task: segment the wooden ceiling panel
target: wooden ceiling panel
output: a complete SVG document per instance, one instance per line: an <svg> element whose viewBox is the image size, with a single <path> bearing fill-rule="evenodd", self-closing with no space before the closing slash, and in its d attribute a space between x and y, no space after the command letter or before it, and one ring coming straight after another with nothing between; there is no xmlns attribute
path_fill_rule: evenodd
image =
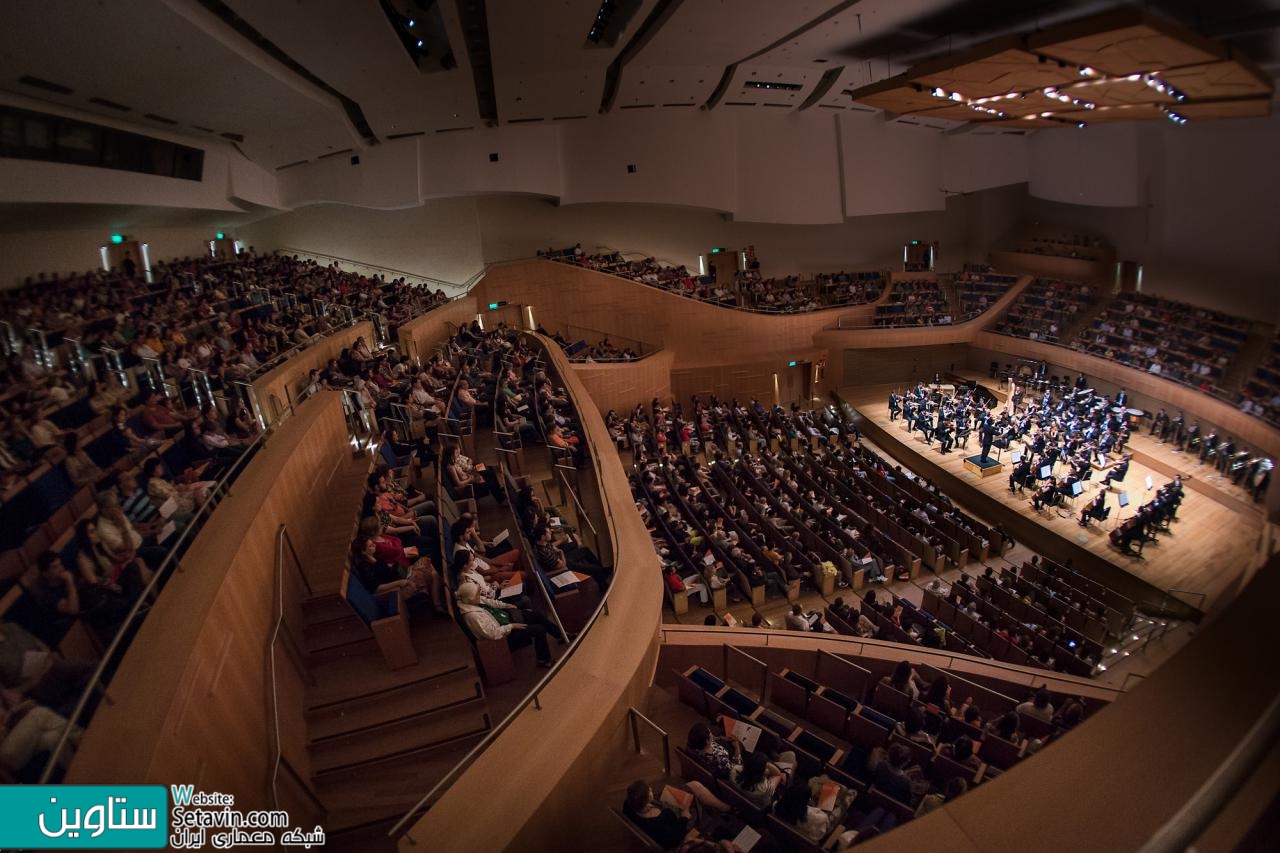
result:
<svg viewBox="0 0 1280 853"><path fill-rule="evenodd" d="M1110 107L1102 107L1092 110L1064 110L1054 116L1071 121L1083 121L1087 123L1106 123L1122 121L1145 121L1164 118L1164 114L1158 106L1153 104L1133 104Z"/></svg>
<svg viewBox="0 0 1280 853"><path fill-rule="evenodd" d="M1114 77L1141 71L1151 71L1221 60L1227 57L1226 48L1191 31L1132 7L1128 7L1048 30L1030 37L1027 44L1030 50L1080 66L1089 66Z"/></svg>
<svg viewBox="0 0 1280 853"><path fill-rule="evenodd" d="M913 79L931 88L940 87L948 91L958 91L970 99L1066 84L1078 78L1078 71L1075 67L1065 68L1054 62L1042 62L1034 55L1023 50L1007 49L995 54L956 67L936 71Z"/></svg>
<svg viewBox="0 0 1280 853"><path fill-rule="evenodd" d="M1062 88L1061 93L1076 99L1090 102L1100 106L1122 106L1145 103L1157 103L1172 104L1176 102L1173 96L1159 91L1142 80L1131 80L1123 78L1082 82L1078 84Z"/></svg>
<svg viewBox="0 0 1280 853"><path fill-rule="evenodd" d="M1066 123L1163 119L1167 108L1193 119L1267 114L1273 81L1225 46L1132 6L1023 37L1009 36L917 66L908 72L849 93L856 101L897 114L917 114L959 121L974 121L1021 127L1060 127ZM1184 95L1184 102L1153 84L1161 79ZM1004 111L1005 120L978 110L974 106ZM1022 93L1018 99L996 99L1011 92ZM932 94L939 90L948 96L944 99Z"/></svg>
<svg viewBox="0 0 1280 853"><path fill-rule="evenodd" d="M1231 60L1222 62L1203 64L1164 71L1160 76L1192 99L1218 100L1228 98L1268 95L1274 90L1270 80L1262 77L1244 62Z"/></svg>

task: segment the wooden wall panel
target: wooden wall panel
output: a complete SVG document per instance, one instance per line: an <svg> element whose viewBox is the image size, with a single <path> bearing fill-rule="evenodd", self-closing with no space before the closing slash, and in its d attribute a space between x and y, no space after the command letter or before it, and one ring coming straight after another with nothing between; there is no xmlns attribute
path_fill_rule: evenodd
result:
<svg viewBox="0 0 1280 853"><path fill-rule="evenodd" d="M425 361L430 358L438 344L450 337L449 327L471 322L477 313L477 298L473 292L414 319L400 326L397 333L400 352L418 360Z"/></svg>
<svg viewBox="0 0 1280 853"><path fill-rule="evenodd" d="M478 305L499 300L533 306L536 322L550 330L566 324L605 331L615 335L665 347L674 353L674 366L679 369L760 361L769 356L788 359L813 348L813 334L827 326L834 326L838 317L852 309L836 308L806 314L768 315L719 307L583 268L555 262L534 260L500 265L491 268L474 290Z"/></svg>
<svg viewBox="0 0 1280 853"><path fill-rule="evenodd" d="M203 788L234 794L239 808L269 808L269 777L274 757L267 648L276 612L274 561L277 528L285 522L305 564L309 563L307 546L333 518L320 496L338 466L349 459L350 448L338 393L327 391L302 404L250 463L194 541L132 643L110 687L111 702L103 702L89 726L65 781L79 784L192 782ZM305 778L310 775L304 728L303 676L281 644L276 656L283 752ZM301 643L300 585L290 565L285 568L287 615ZM315 817L307 800L286 803L301 826Z"/></svg>
<svg viewBox="0 0 1280 853"><path fill-rule="evenodd" d="M993 250L990 254L990 263L1000 272L1023 273L1038 276L1084 282L1111 283L1115 277L1115 263L1111 263L1032 253L1001 250Z"/></svg>
<svg viewBox="0 0 1280 853"><path fill-rule="evenodd" d="M969 346L963 342L933 346L919 346L872 350L862 349L846 349L843 353L843 374L848 377L874 377L875 382L899 382L905 384L933 380L935 373L945 374L951 371L968 367L970 363Z"/></svg>
<svg viewBox="0 0 1280 853"><path fill-rule="evenodd" d="M261 376L253 383L264 416L270 424L288 407L290 400L296 400L298 386L303 385L311 369L323 369L329 359L338 357L342 350L351 347L358 337L364 337L368 343L373 340L373 326L371 321L363 321L326 337Z"/></svg>
<svg viewBox="0 0 1280 853"><path fill-rule="evenodd" d="M639 361L626 363L598 364L573 363L573 370L580 380L591 401L603 416L611 409L623 416L639 402L646 402L655 397L665 402L672 394L671 366L674 354L667 350L662 350Z"/></svg>

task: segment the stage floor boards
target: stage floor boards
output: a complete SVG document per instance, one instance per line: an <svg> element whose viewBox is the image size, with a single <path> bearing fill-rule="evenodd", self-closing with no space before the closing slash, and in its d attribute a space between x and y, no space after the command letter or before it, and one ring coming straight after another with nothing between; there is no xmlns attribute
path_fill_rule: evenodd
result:
<svg viewBox="0 0 1280 853"><path fill-rule="evenodd" d="M1112 512L1107 522L1083 528L1078 525L1079 511L1097 495L1101 478L1097 471L1067 517L1050 508L1037 513L1031 507L1031 490L1016 496L1008 491L1009 462L1005 453L1003 473L982 480L964 469L963 458L979 451L976 434L969 440L967 449L955 448L947 456L940 453L936 442L929 447L920 432L905 432L900 418L890 424L887 397L890 390L902 390L901 383L841 388L840 397L883 428L900 445L938 465L1007 506L1038 521L1040 525L1076 543L1163 591L1173 589L1207 594L1208 607L1213 607L1221 593L1232 589L1240 576L1258 560L1259 537L1263 527L1263 512L1244 490L1217 476L1211 466L1200 464L1195 456L1176 452L1141 432L1133 435L1127 447L1133 456L1124 486L1133 504L1125 510L1125 519L1146 499L1145 478L1150 474L1157 489L1180 472L1186 485L1184 500L1170 534L1160 534L1158 542L1147 544L1141 560L1125 555L1109 544L1108 536L1119 513L1117 490L1107 499ZM996 393L1003 403L1004 395L991 380L972 375ZM1196 597L1178 596L1201 609L1206 608ZM962 494L951 497L965 506Z"/></svg>

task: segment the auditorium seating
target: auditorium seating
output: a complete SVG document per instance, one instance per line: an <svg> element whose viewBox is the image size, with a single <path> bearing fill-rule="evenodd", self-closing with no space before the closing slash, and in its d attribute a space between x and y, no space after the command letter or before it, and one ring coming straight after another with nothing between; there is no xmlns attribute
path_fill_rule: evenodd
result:
<svg viewBox="0 0 1280 853"><path fill-rule="evenodd" d="M681 295L720 305L768 313L795 313L872 302L879 298L883 290L883 274L879 272L847 272L819 273L810 278L793 275L780 278L765 278L760 275L758 265L746 271L735 271L732 276L733 290L724 286L727 276L695 276L683 266L665 264L651 257L638 260L629 260L620 253L589 255L574 247L539 251L539 257L584 267L618 276Z"/></svg>
<svg viewBox="0 0 1280 853"><path fill-rule="evenodd" d="M1280 428L1280 335L1270 342L1265 358L1257 367L1252 376L1244 385L1239 398L1239 404L1241 409Z"/></svg>
<svg viewBox="0 0 1280 853"><path fill-rule="evenodd" d="M1090 328L1079 333L1072 345L1078 349L1211 393L1224 381L1226 371L1248 335L1251 323L1247 319L1163 298L1136 293L1122 293L1092 323Z"/></svg>
<svg viewBox="0 0 1280 853"><path fill-rule="evenodd" d="M1085 284L1040 278L1026 288L995 325L994 331L1006 335L1051 343L1059 343L1061 336L1079 312L1084 311L1095 298L1093 289Z"/></svg>
<svg viewBox="0 0 1280 853"><path fill-rule="evenodd" d="M956 276L955 283L961 308L960 322L967 321L982 314L1004 295L1018 280L1018 276L989 272L962 272Z"/></svg>
<svg viewBox="0 0 1280 853"><path fill-rule="evenodd" d="M819 654L817 669L810 675L785 667L777 669L747 655L747 660L762 667L763 682L751 689L697 664L670 673L679 701L707 719L714 736L724 736L728 720L747 725L757 751L773 758L785 750L796 754L796 776L804 781L820 774L852 791L853 799L838 828L823 835L830 842L879 807L903 823L915 818L924 799L937 799L950 789L956 796L997 776L1064 736L1091 710L1073 696L1048 694L1050 706L1056 710L1051 723L1019 711L1023 689L999 681L983 683L929 665ZM675 748L681 778L705 785L733 808L737 816L787 849L819 849L771 817L769 808L744 796L730 779L723 778L694 751ZM931 685L941 680L951 698L940 707L924 701L929 691L921 688L918 699L894 688L889 675L906 665L913 681ZM882 765L891 758L890 748L904 751L910 798L901 801L877 785L890 777ZM960 762L951 757L962 738L972 745L973 758Z"/></svg>
<svg viewBox="0 0 1280 853"><path fill-rule="evenodd" d="M888 303L876 305L873 324L878 327L946 325L954 322L947 300L937 280L919 279L899 280L893 284Z"/></svg>

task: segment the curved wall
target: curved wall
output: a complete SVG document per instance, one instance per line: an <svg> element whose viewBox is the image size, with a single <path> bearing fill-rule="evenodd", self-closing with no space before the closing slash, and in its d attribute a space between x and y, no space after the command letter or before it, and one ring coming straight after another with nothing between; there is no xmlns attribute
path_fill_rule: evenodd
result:
<svg viewBox="0 0 1280 853"><path fill-rule="evenodd" d="M74 784L187 784L234 795L239 808L271 808L269 780L275 757L268 648L277 606L275 567L278 527L285 522L307 570L308 547L333 520L326 505L316 501L339 466L350 459L350 446L339 393L324 392L302 404L259 451L194 539L129 648L81 742L65 781ZM304 717L305 668L283 642L276 652L283 754L304 779L310 777L305 728L287 723ZM302 593L292 564L285 565L286 629L299 649L304 648L300 610ZM319 817L316 805L281 772L281 805L306 825L307 816ZM311 587L319 592L336 591L337 577L310 576Z"/></svg>

